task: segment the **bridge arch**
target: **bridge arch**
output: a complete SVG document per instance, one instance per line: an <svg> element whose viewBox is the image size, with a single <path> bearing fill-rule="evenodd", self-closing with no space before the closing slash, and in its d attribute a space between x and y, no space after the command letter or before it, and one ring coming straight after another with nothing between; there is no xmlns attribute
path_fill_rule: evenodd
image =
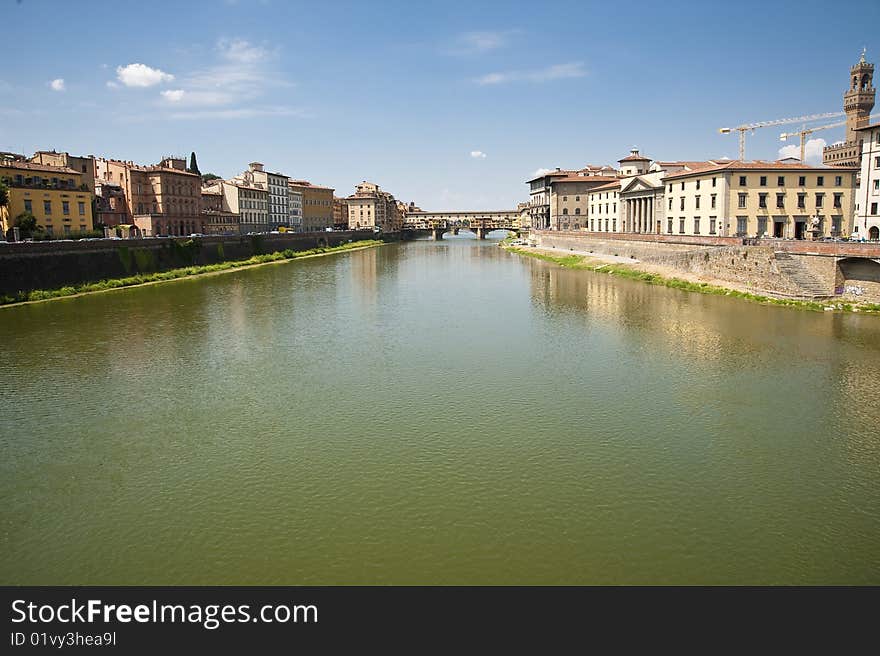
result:
<svg viewBox="0 0 880 656"><path fill-rule="evenodd" d="M866 257L846 257L837 261L836 281L838 289L842 288L842 293L848 296L852 296L864 301L875 303L880 302L880 262Z"/></svg>

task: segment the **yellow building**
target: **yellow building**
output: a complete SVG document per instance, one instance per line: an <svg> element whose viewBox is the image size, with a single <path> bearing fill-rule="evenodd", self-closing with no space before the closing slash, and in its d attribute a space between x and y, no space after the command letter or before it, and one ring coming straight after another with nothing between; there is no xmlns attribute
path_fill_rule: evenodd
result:
<svg viewBox="0 0 880 656"><path fill-rule="evenodd" d="M0 162L0 177L9 188L9 202L2 218L2 231L4 235L13 225L19 215L29 213L36 217L36 223L52 236L72 235L93 230L92 202L93 195L84 183L80 172L69 168L44 165L30 162L5 160Z"/></svg>
<svg viewBox="0 0 880 656"><path fill-rule="evenodd" d="M659 226L659 231L669 234L723 236L770 237L800 239L849 236L853 226L856 174L853 170L823 166L811 166L795 161L728 161L706 163L705 167L673 173L665 177L665 225Z"/></svg>

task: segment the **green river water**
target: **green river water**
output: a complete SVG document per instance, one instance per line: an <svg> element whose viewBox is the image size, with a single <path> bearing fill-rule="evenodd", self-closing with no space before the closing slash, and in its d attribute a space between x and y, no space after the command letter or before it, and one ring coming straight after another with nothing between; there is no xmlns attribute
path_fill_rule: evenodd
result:
<svg viewBox="0 0 880 656"><path fill-rule="evenodd" d="M880 584L880 318L855 315L812 313L678 291L550 264L505 252L494 242L464 237L406 243L170 283L0 310L0 584L556 584L577 583Z"/></svg>

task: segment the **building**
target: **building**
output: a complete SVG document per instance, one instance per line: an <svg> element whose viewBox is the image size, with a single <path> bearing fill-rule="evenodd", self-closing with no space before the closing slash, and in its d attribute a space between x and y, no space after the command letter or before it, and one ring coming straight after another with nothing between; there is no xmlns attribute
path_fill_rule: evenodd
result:
<svg viewBox="0 0 880 656"><path fill-rule="evenodd" d="M289 184L288 185L289 213L289 228L294 231L299 232L303 230L303 193Z"/></svg>
<svg viewBox="0 0 880 656"><path fill-rule="evenodd" d="M333 218L334 228L340 230L344 230L348 228L348 207L345 199L333 196Z"/></svg>
<svg viewBox="0 0 880 656"><path fill-rule="evenodd" d="M302 230L306 232L313 231L322 231L328 228L332 228L334 223L333 212L333 205L334 189L314 184L308 181L290 179L288 183L289 187L302 195L302 207L303 213Z"/></svg>
<svg viewBox="0 0 880 656"><path fill-rule="evenodd" d="M374 183L364 181L357 186L354 194L346 198L347 208L347 227L352 230L377 228L384 232L398 232L402 228L404 216L400 211L396 200L392 194L381 190L379 186Z"/></svg>
<svg viewBox="0 0 880 656"><path fill-rule="evenodd" d="M878 210L880 206L880 122L859 129L862 145L861 165L858 190L856 197L853 236L874 240L880 239L880 214Z"/></svg>
<svg viewBox="0 0 880 656"><path fill-rule="evenodd" d="M617 176L617 172L609 166L588 166L578 170L566 170L558 168L553 171L543 173L528 181L530 187L529 210L529 222L532 229L566 230L581 229L586 225L589 190L606 184Z"/></svg>
<svg viewBox="0 0 880 656"><path fill-rule="evenodd" d="M82 183L86 185L92 194L95 194L96 172L95 156L91 155L78 157L70 155L66 152L59 153L54 151L36 151L29 161L35 163L59 167L65 167L80 172L82 177Z"/></svg>
<svg viewBox="0 0 880 656"><path fill-rule="evenodd" d="M665 176L665 224L659 227L664 234L691 235L768 237L801 239L826 236L847 236L851 233L856 184L856 171L823 166L809 166L794 159L770 162L758 161L707 162L703 167L678 171ZM657 233L656 221L651 224Z"/></svg>
<svg viewBox="0 0 880 656"><path fill-rule="evenodd" d="M619 199L622 182L619 178L590 189L588 196L588 216L584 228L590 231L601 232L618 232L620 225Z"/></svg>
<svg viewBox="0 0 880 656"><path fill-rule="evenodd" d="M96 158L96 185L103 188L105 182L123 189L128 214L142 236L186 235L204 232L200 210L201 194L201 181L198 175L187 171L185 158L168 156L156 165L137 165L130 161Z"/></svg>
<svg viewBox="0 0 880 656"><path fill-rule="evenodd" d="M826 147L823 151L823 163L830 166L859 167L861 158L863 134L859 130L869 124L871 111L875 104L875 89L872 83L875 65L865 62L865 52L863 51L859 62L850 69L849 88L844 94L844 110L846 114L846 136L843 142Z"/></svg>
<svg viewBox="0 0 880 656"><path fill-rule="evenodd" d="M120 185L98 180L95 186L95 226L113 227L132 224L131 214L129 213L124 190Z"/></svg>
<svg viewBox="0 0 880 656"><path fill-rule="evenodd" d="M288 182L288 177L281 174L265 171L263 163L253 162L249 164L249 169L232 180L236 182L240 182L250 187L265 189L267 193L266 218L265 225L258 226L254 231L269 231L276 230L280 227L290 227L289 195Z"/></svg>
<svg viewBox="0 0 880 656"><path fill-rule="evenodd" d="M8 205L2 212L0 219L3 237L14 227L15 219L22 214L30 214L35 217L37 226L51 236L77 235L94 229L92 209L93 205L93 195L85 183L81 172L67 167L60 167L12 159L0 160L0 178L8 187Z"/></svg>
<svg viewBox="0 0 880 656"><path fill-rule="evenodd" d="M201 190L201 209L204 234L211 235L235 235L240 234L240 215L231 211L226 202L220 185L212 185Z"/></svg>
<svg viewBox="0 0 880 656"><path fill-rule="evenodd" d="M268 231L269 220L268 215L269 197L268 190L259 183L248 183L238 179L230 180L213 180L202 189L202 197L218 194L221 198L219 207L221 211L230 215L222 223L228 226L235 221L234 216L238 216L238 229L233 231L242 234ZM215 208L217 201L211 201Z"/></svg>

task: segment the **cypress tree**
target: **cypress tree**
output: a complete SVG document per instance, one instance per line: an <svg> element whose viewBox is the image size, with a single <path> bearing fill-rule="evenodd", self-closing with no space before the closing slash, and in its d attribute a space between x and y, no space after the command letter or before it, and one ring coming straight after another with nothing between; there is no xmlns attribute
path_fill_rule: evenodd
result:
<svg viewBox="0 0 880 656"><path fill-rule="evenodd" d="M196 155L194 151L191 154L189 172L194 173L200 175L200 171L199 171L196 159Z"/></svg>

